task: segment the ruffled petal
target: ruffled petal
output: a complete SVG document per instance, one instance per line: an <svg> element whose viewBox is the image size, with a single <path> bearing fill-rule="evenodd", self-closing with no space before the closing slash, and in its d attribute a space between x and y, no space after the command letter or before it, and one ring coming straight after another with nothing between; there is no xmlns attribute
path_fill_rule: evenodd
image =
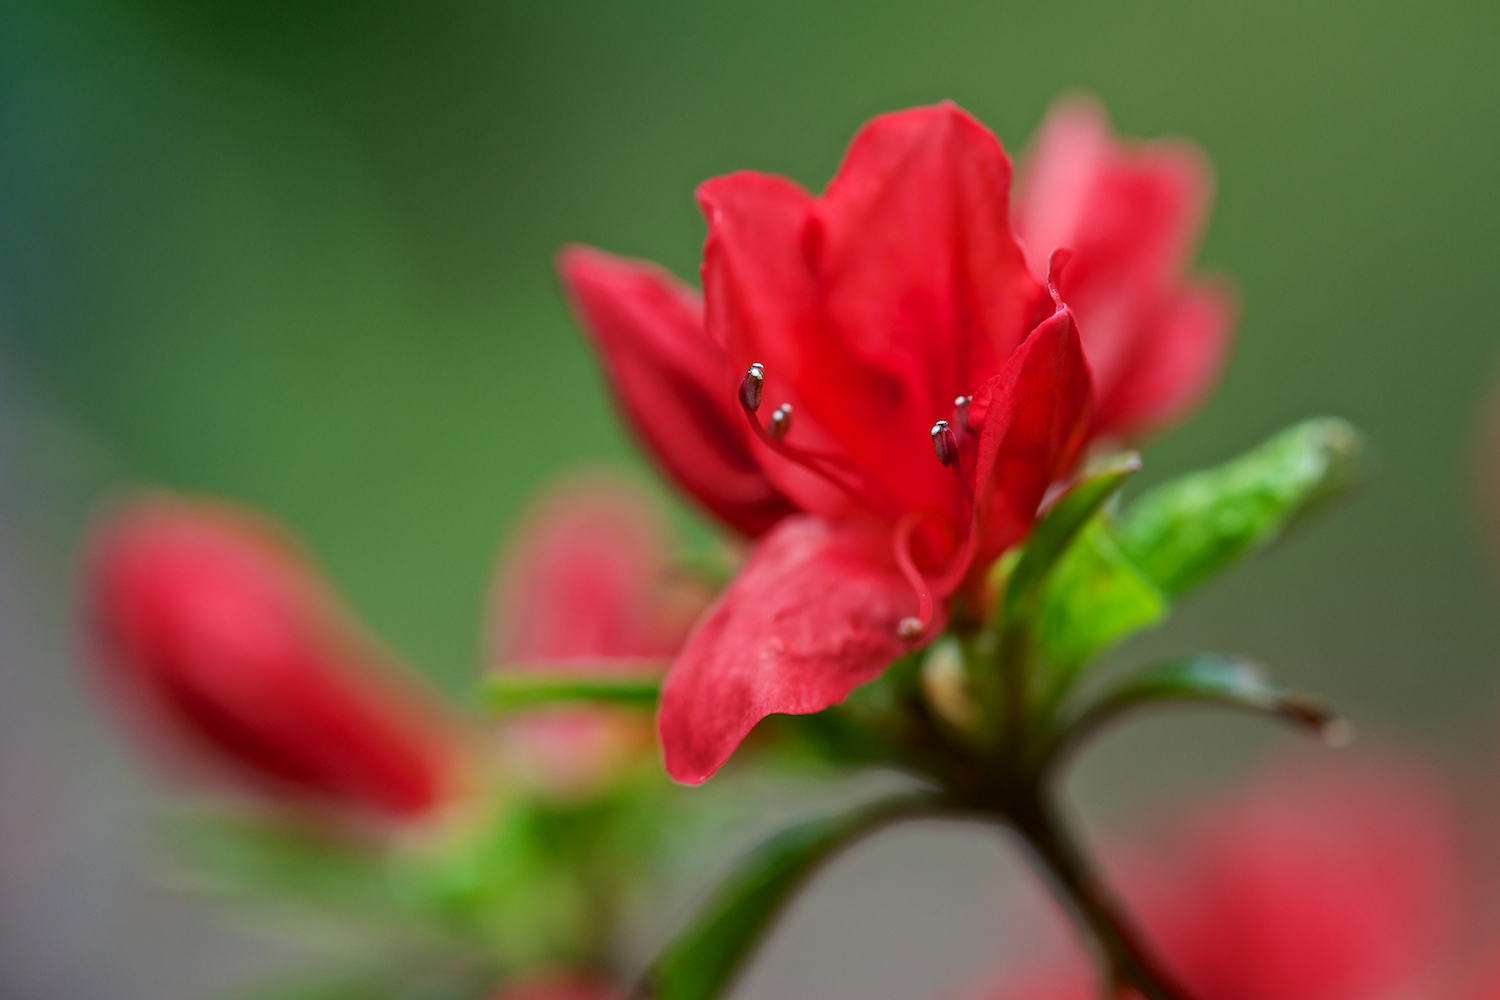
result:
<svg viewBox="0 0 1500 1000"><path fill-rule="evenodd" d="M983 566L1026 536L1049 486L1069 471L1085 443L1091 410L1090 375L1071 310L1063 306L1032 333L1001 370L976 393L969 412L980 430L974 489L976 499L974 556L976 565Z"/></svg>
<svg viewBox="0 0 1500 1000"><path fill-rule="evenodd" d="M995 136L955 104L946 103L875 117L859 131L815 212L814 245L827 318L853 353L902 381L912 396L907 402L918 425L948 415L955 395L967 394L996 373L1026 335L1053 310L1044 286L1030 272L1009 224L1010 161Z"/></svg>
<svg viewBox="0 0 1500 1000"><path fill-rule="evenodd" d="M816 211L813 235L826 324L848 353L879 375L853 399L838 398L819 419L910 510L935 509L956 513L962 506L951 477L933 463L928 432L934 421L950 417L956 396L969 394L994 374L1051 307L1043 286L1031 276L1009 226L1010 163L996 137L952 103L876 117L859 132Z"/></svg>
<svg viewBox="0 0 1500 1000"><path fill-rule="evenodd" d="M810 714L840 702L856 687L873 680L909 648L896 631L901 620L918 612L918 598L894 563L888 529L855 523L833 524L809 515L786 519L761 540L748 563L689 640L670 671L662 693L659 724L667 770L680 783L701 784L717 770L759 721L772 713ZM931 628L940 631L945 622L937 620Z"/></svg>
<svg viewBox="0 0 1500 1000"><path fill-rule="evenodd" d="M663 270L648 263L611 256L585 247L568 247L558 257L558 269L580 322L598 348L619 407L647 449L678 484L726 524L753 538L794 508L761 471L750 450L749 433L734 396L739 376L730 366L721 347L706 335L698 295Z"/></svg>

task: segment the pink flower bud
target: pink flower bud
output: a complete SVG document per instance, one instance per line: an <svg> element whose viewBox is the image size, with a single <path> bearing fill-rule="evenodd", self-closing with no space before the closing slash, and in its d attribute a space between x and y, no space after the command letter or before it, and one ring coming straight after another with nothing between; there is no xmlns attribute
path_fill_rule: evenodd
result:
<svg viewBox="0 0 1500 1000"><path fill-rule="evenodd" d="M429 812L451 791L458 760L456 742L421 696L396 680L383 657L339 609L326 584L277 532L248 512L215 503L159 495L135 502L105 519L91 540L86 569L86 614L109 696L175 771L196 772L277 799L363 816L409 819Z"/></svg>

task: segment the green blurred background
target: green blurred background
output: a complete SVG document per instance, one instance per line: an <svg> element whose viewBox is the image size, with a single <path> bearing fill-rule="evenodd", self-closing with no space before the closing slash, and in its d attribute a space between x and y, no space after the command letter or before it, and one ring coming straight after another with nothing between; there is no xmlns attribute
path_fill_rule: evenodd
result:
<svg viewBox="0 0 1500 1000"><path fill-rule="evenodd" d="M548 473L582 459L645 467L612 417L595 367L566 315L550 267L555 248L576 239L695 274L703 231L691 194L701 179L741 167L780 172L820 189L859 123L878 112L952 97L1019 151L1054 97L1076 87L1098 94L1126 135L1184 135L1204 146L1218 170L1218 199L1201 260L1236 280L1245 303L1237 347L1221 390L1199 418L1149 447L1145 482L1226 457L1292 420L1324 412L1347 416L1367 430L1380 454L1379 476L1365 493L1274 554L1215 588L1130 654L1199 646L1249 653L1272 663L1280 679L1327 694L1385 738L1421 745L1462 772L1488 753L1500 656L1500 615L1477 486L1481 412L1500 363L1500 57L1500 8L1491 3L835 3L346 3L9 0L0 10L0 334L7 651L11 759L37 759L49 745L38 718L94 719L69 672L68 562L89 508L110 489L145 483L238 496L275 512L313 547L355 607L399 652L457 694L476 665L480 608L505 526ZM1125 775L1187 768L1200 784L1219 774L1208 730L1172 723L1122 735L1118 754L1085 764L1078 795L1101 810L1136 793ZM31 779L13 767L4 806L16 816ZM154 995L199 995L161 979ZM1230 723L1227 743L1258 740Z"/></svg>

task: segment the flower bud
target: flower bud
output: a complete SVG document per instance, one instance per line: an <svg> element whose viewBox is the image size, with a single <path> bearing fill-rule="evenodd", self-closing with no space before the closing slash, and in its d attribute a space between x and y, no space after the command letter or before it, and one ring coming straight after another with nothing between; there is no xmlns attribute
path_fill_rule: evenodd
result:
<svg viewBox="0 0 1500 1000"><path fill-rule="evenodd" d="M458 743L423 706L423 697L398 685L381 657L338 610L325 585L290 547L254 517L228 506L160 496L135 503L107 520L94 536L87 566L87 616L109 694L176 770L204 772L267 797L363 816L411 818L431 811L451 789L458 765Z"/></svg>

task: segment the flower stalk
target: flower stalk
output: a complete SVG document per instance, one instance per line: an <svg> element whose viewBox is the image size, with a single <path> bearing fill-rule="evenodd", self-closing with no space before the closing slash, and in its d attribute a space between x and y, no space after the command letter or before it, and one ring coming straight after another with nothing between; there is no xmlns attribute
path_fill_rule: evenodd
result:
<svg viewBox="0 0 1500 1000"><path fill-rule="evenodd" d="M1149 1000L1189 1000L1189 996L1154 954L1120 904L1037 786L1032 786L1006 803L1001 812L1032 850L1064 906L1092 942L1101 973L1102 995L1108 998L1123 996L1126 989L1133 988Z"/></svg>

